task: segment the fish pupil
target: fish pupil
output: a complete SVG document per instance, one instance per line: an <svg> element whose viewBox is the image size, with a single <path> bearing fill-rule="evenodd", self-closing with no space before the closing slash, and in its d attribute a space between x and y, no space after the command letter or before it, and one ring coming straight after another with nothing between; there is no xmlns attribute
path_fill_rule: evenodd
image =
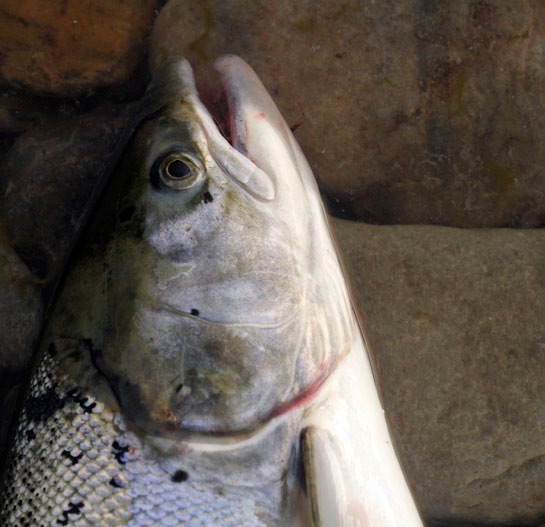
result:
<svg viewBox="0 0 545 527"><path fill-rule="evenodd" d="M178 159L174 159L176 160L171 161L166 168L166 172L170 177L178 179L182 179L187 177L191 175L191 170L189 166L184 162Z"/></svg>

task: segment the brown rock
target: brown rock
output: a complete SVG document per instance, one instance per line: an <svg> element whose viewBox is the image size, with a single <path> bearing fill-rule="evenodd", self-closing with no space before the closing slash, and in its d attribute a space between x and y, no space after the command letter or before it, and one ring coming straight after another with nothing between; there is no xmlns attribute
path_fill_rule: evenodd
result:
<svg viewBox="0 0 545 527"><path fill-rule="evenodd" d="M0 76L10 83L23 86L37 92L65 96L76 96L100 86L105 86L123 82L132 73L144 50L144 40L153 18L154 11L159 4L158 0L145 0L137 2L129 0L103 1L83 0L51 0L44 2L33 0L4 0L0 6Z"/></svg>
<svg viewBox="0 0 545 527"><path fill-rule="evenodd" d="M545 33L545 4L536 0L444 2L421 0L348 1L252 2L210 0L205 3L171 0L160 13L150 39L150 55L153 66L172 55L183 54L195 65L205 96L218 92L208 70L214 57L225 53L239 54L252 64L276 100L289 124L297 128L296 134L320 182L340 214L377 223L429 223L459 226L542 226L545 216L545 179L541 170L545 163L545 101L541 93L545 78L542 43Z"/></svg>
<svg viewBox="0 0 545 527"><path fill-rule="evenodd" d="M544 281L545 271L545 232L538 230L467 230L421 226L374 226L337 221L335 227L350 270L357 302L373 346L386 411L397 446L418 504L426 519L448 521L454 524L535 524L545 516L545 397L542 374L545 369Z"/></svg>

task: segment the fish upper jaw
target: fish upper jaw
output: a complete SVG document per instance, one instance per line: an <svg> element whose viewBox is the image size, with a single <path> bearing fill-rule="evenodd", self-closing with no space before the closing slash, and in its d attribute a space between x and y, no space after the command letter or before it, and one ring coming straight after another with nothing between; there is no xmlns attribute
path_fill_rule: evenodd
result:
<svg viewBox="0 0 545 527"><path fill-rule="evenodd" d="M221 170L251 196L260 201L265 202L276 201L278 190L274 173L264 171L259 165L259 158L253 158L250 151L245 147L246 137L253 125L240 110L247 105L231 91L231 83L225 81L224 85L229 106L229 118L226 122L229 127L229 133L232 145L226 138L219 129L210 113L199 97L191 68L185 59L177 59L176 70L179 76L179 82L182 87L180 93L185 101L190 105L199 120L208 142L208 151ZM270 130L263 134L261 138L265 144L275 137L274 131ZM253 75L260 85L260 82L248 66L245 74L249 76ZM265 89L261 84L261 90L268 97Z"/></svg>

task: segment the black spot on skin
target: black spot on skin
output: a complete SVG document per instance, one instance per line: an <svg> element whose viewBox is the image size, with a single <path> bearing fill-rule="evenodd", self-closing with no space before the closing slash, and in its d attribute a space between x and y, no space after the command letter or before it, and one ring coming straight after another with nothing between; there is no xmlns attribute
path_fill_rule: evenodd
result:
<svg viewBox="0 0 545 527"><path fill-rule="evenodd" d="M69 451L65 450L63 450L61 454L64 458L65 457L71 461L72 465L76 465L83 456L83 452L76 456L73 456Z"/></svg>
<svg viewBox="0 0 545 527"><path fill-rule="evenodd" d="M209 191L206 191L203 196L203 200L205 204L212 202L213 202L213 198Z"/></svg>
<svg viewBox="0 0 545 527"><path fill-rule="evenodd" d="M189 476L188 473L183 470L177 470L171 478L171 481L177 483L183 482L188 480Z"/></svg>
<svg viewBox="0 0 545 527"><path fill-rule="evenodd" d="M67 392L66 400L70 400L78 403L80 407L85 411L83 412L90 414L96 406L96 402L89 402L89 397L82 397L79 389L75 388Z"/></svg>
<svg viewBox="0 0 545 527"><path fill-rule="evenodd" d="M93 408L97 407L96 406L96 402L89 402L89 401L88 397L84 397L76 401L80 406L84 411L84 412L89 414L92 413Z"/></svg>
<svg viewBox="0 0 545 527"><path fill-rule="evenodd" d="M96 402L93 402L85 406L82 406L83 410L84 408L85 413L92 413L92 411L96 406Z"/></svg>
<svg viewBox="0 0 545 527"><path fill-rule="evenodd" d="M115 488L124 488L125 486L125 484L119 479L114 477L113 476L109 482L110 485Z"/></svg>
<svg viewBox="0 0 545 527"><path fill-rule="evenodd" d="M55 412L64 407L65 399L60 397L57 392L55 386L52 386L47 389L45 393L37 397L32 397L27 400L25 407L29 419L35 422L44 422L52 416Z"/></svg>
<svg viewBox="0 0 545 527"><path fill-rule="evenodd" d="M33 429L30 429L25 431L25 435L28 441L30 441L36 438L36 435Z"/></svg>
<svg viewBox="0 0 545 527"><path fill-rule="evenodd" d="M60 525L68 525L68 520L69 522L68 516L72 514L73 515L77 515L81 514L81 510L84 505L84 502L76 502L78 503L69 502L69 508L62 513L63 517L62 519L59 519L55 522Z"/></svg>
<svg viewBox="0 0 545 527"><path fill-rule="evenodd" d="M120 464L125 464L127 461L126 454L128 453L129 449L129 445L123 446L119 444L117 440L113 440L115 441L112 444L112 453L116 459Z"/></svg>
<svg viewBox="0 0 545 527"><path fill-rule="evenodd" d="M191 312L190 310L191 315L198 316L200 314L199 310L198 310L194 308L192 310L191 308Z"/></svg>

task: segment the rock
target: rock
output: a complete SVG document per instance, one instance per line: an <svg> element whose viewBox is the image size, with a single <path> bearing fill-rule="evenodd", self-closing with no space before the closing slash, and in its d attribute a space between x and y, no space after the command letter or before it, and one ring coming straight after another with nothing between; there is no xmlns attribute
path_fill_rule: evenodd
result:
<svg viewBox="0 0 545 527"><path fill-rule="evenodd" d="M0 182L0 194L3 199L3 210L11 243L28 267L45 284L53 284L60 265L67 253L99 188L108 160L108 153L112 151L120 133L135 107L131 105L113 106L107 105L93 113L61 118L45 126L32 129L18 138L6 156L4 176Z"/></svg>
<svg viewBox="0 0 545 527"><path fill-rule="evenodd" d="M0 225L0 375L0 452L5 440L7 424L11 419L19 387L28 370L29 363L39 331L43 308L39 284L37 280L20 260L11 248L5 232L5 225L2 221Z"/></svg>
<svg viewBox="0 0 545 527"><path fill-rule="evenodd" d="M41 316L42 309L39 282L22 262L11 248L4 229L6 225L2 224L0 230L0 289L2 293L2 302L0 302L0 368L9 368L15 370L21 370L27 366L36 332Z"/></svg>
<svg viewBox="0 0 545 527"><path fill-rule="evenodd" d="M102 179L108 156L134 107L130 105L115 106L106 105L90 114L57 117L52 121L48 111L31 115L36 121L31 129L17 138L6 153L2 152L3 175L0 181L0 208L2 215L0 227L0 453L6 438L7 426L11 418L21 386L28 373L30 360L40 326L44 299L48 302L62 263L75 239ZM31 120L17 121L25 126L33 124Z"/></svg>
<svg viewBox="0 0 545 527"><path fill-rule="evenodd" d="M545 232L538 230L468 230L423 226L374 226L337 221L334 225L351 274L356 300L372 345L385 408L398 449L419 506L426 519L461 524L537 524L545 515L545 398L542 375L545 370L544 282L545 270Z"/></svg>
<svg viewBox="0 0 545 527"><path fill-rule="evenodd" d="M213 58L224 53L238 53L253 65L293 127L314 171L339 215L377 223L427 223L466 227L485 226L541 227L545 218L545 180L541 171L545 163L545 103L541 88L545 80L542 57L545 34L545 4L536 0L444 2L413 0L369 2L327 0L273 3L211 0L205 3L170 0L157 17L149 44L152 68L172 55L183 54L195 65L203 94L213 97L219 91L209 69Z"/></svg>
<svg viewBox="0 0 545 527"><path fill-rule="evenodd" d="M76 96L87 93L97 87L125 82L143 56L145 38L159 0L146 0L135 2L128 0L120 0L98 3L91 0L51 0L44 2L33 0L4 0L0 6L0 76L9 83L27 88L36 92L64 96Z"/></svg>

